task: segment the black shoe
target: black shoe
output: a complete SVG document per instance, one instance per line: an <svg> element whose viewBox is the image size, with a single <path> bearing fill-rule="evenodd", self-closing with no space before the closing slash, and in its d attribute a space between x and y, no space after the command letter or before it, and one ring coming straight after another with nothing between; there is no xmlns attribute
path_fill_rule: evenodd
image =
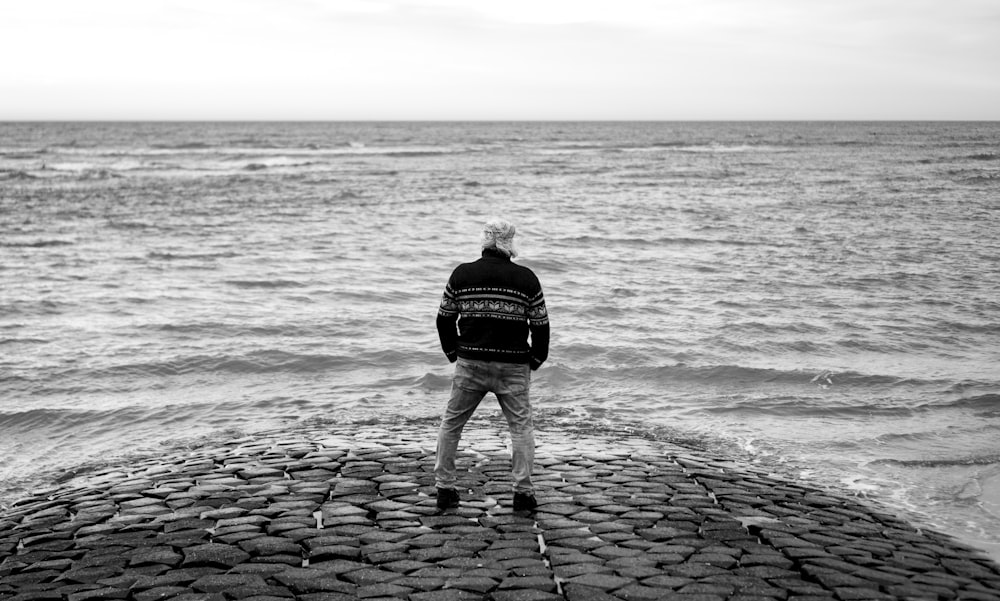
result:
<svg viewBox="0 0 1000 601"><path fill-rule="evenodd" d="M530 511L536 508L538 504L535 498L532 494L515 492L513 498L513 511Z"/></svg>
<svg viewBox="0 0 1000 601"><path fill-rule="evenodd" d="M458 491L454 489L441 488L437 488L437 507L440 509L459 508L460 497Z"/></svg>

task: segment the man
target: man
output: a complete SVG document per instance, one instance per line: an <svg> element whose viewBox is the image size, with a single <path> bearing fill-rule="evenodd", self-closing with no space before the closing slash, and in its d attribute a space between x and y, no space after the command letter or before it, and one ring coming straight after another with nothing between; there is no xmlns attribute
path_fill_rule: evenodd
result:
<svg viewBox="0 0 1000 601"><path fill-rule="evenodd" d="M533 510L537 505L531 479L534 457L533 421L529 400L530 372L537 369L548 357L549 321L541 287L533 271L510 261L517 255L514 245L515 226L505 220L493 219L485 223L482 235L482 257L476 261L459 265L452 274L446 287L437 317L437 328L442 348L450 362L456 362L451 395L440 426L435 467L437 506L441 509L458 507L460 498L456 485L455 456L463 428L487 392L495 393L509 426L512 443L513 509L517 511Z"/></svg>

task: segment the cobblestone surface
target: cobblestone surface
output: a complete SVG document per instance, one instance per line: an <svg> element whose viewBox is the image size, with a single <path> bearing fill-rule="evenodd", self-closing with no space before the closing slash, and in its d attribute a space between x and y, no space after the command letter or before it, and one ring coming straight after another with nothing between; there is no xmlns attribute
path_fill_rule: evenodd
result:
<svg viewBox="0 0 1000 601"><path fill-rule="evenodd" d="M354 599L425 601L642 601L660 599L699 601L954 599L1000 601L1000 566L940 533L917 529L874 506L706 456L694 449L619 432L586 433L561 427L537 431L537 511L513 513L505 425L477 417L467 426L460 461L461 507L443 512L436 509L432 472L435 426L427 424L315 426L255 435L171 456L103 469L21 501L0 516L0 601L90 600L105 599L197 601L248 600L344 601Z"/></svg>

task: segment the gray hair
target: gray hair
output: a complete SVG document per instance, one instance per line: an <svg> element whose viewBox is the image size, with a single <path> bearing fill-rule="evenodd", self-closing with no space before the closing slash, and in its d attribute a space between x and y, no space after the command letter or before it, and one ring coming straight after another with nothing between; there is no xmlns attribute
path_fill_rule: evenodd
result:
<svg viewBox="0 0 1000 601"><path fill-rule="evenodd" d="M514 246L515 226L506 220L498 218L491 218L484 224L482 234L482 249L494 249L504 254L509 257L514 258L518 254Z"/></svg>

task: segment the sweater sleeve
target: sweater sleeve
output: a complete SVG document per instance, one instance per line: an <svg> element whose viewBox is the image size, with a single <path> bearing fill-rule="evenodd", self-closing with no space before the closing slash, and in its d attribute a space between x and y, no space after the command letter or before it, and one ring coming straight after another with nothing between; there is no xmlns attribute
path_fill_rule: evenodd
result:
<svg viewBox="0 0 1000 601"><path fill-rule="evenodd" d="M550 334L549 320L543 294L539 285L538 293L530 301L528 309L528 319L531 336L530 364L531 370L537 370L548 357Z"/></svg>
<svg viewBox="0 0 1000 601"><path fill-rule="evenodd" d="M455 362L458 357L457 353L458 343L457 321L459 314L459 306L456 300L450 281L445 290L437 313L436 325L442 349L450 362Z"/></svg>

